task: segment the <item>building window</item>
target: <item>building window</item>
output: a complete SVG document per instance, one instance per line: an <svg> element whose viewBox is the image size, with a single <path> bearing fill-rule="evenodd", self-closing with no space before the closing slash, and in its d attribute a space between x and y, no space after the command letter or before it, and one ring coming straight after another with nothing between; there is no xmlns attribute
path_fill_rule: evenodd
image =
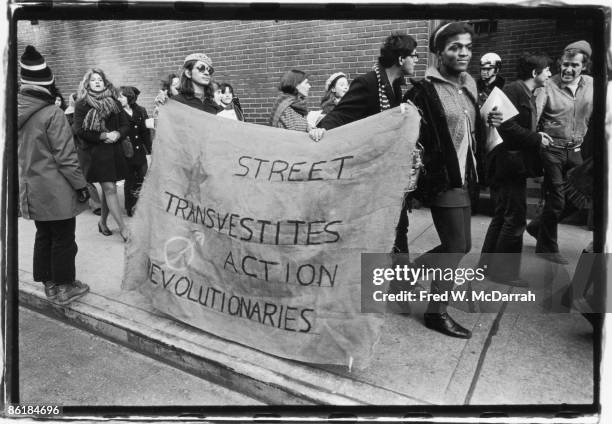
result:
<svg viewBox="0 0 612 424"><path fill-rule="evenodd" d="M497 32L498 22L497 20L473 20L475 21L470 21L470 23L474 29L475 35L488 35Z"/></svg>

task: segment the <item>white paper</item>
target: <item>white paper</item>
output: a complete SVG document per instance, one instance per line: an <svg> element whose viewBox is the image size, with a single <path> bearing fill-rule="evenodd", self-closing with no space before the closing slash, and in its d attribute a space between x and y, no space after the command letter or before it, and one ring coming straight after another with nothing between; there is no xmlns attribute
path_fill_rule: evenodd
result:
<svg viewBox="0 0 612 424"><path fill-rule="evenodd" d="M498 87L494 87L487 99L480 109L481 117L486 121L488 115L496 106L498 111L502 112L503 116L502 122L504 122L518 114L518 111L507 96Z"/></svg>
<svg viewBox="0 0 612 424"><path fill-rule="evenodd" d="M507 96L498 87L494 87L487 99L480 109L481 118L486 121L489 113L496 107L498 111L502 112L503 117L501 122L504 122L518 114L518 111ZM485 148L486 152L489 152L503 141L495 127L487 126L487 138Z"/></svg>

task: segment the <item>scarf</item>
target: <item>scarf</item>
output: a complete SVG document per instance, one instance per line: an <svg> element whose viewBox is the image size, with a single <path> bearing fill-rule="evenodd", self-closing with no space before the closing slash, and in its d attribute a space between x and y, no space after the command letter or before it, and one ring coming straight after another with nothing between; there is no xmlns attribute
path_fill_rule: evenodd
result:
<svg viewBox="0 0 612 424"><path fill-rule="evenodd" d="M287 107L291 107L293 109L302 116L306 116L308 112L306 99L304 97L290 94L283 93L276 99L272 109L272 113L269 122L269 126L277 126L281 116Z"/></svg>
<svg viewBox="0 0 612 424"><path fill-rule="evenodd" d="M103 92L98 93L87 90L85 97L87 104L91 106L91 108L86 115L83 122L83 129L101 132L108 131L105 124L105 120L113 113L119 113L120 109L110 89L106 88Z"/></svg>
<svg viewBox="0 0 612 424"><path fill-rule="evenodd" d="M378 62L372 67L376 74L378 85L380 111L386 110L390 108L390 104L388 98L386 94L384 85L382 81L380 68Z"/></svg>

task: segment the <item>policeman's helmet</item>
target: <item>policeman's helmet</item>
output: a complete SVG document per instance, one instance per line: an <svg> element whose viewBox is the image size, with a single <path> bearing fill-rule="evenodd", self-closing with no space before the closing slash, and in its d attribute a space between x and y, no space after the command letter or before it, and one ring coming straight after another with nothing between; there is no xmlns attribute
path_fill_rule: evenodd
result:
<svg viewBox="0 0 612 424"><path fill-rule="evenodd" d="M501 68L501 62L502 62L501 58L498 54L491 52L484 54L480 59L480 64L481 68L484 67L492 67L496 69L498 72Z"/></svg>

